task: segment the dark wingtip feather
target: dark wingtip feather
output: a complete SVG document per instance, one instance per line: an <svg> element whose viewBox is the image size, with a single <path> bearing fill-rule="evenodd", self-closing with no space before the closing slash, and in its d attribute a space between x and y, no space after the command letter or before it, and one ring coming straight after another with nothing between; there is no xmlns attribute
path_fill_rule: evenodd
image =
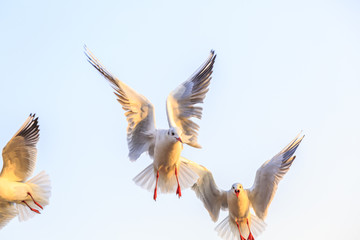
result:
<svg viewBox="0 0 360 240"><path fill-rule="evenodd" d="M217 54L214 53L216 52L212 49L210 52L211 56L212 55L210 59L209 60L209 64L211 61L211 64L213 64L216 58Z"/></svg>
<svg viewBox="0 0 360 240"><path fill-rule="evenodd" d="M31 118L21 130L15 135L20 136L21 136L30 141L34 143L35 143L38 141L39 137L39 133L40 129L39 128L38 117L34 118L36 114L32 114L31 112L30 116Z"/></svg>

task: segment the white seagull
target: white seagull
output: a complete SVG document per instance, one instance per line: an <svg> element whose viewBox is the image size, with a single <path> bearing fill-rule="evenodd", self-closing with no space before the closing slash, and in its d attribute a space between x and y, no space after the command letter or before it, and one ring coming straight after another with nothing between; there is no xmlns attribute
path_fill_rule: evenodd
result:
<svg viewBox="0 0 360 240"><path fill-rule="evenodd" d="M12 218L18 215L20 221L24 221L34 216L35 213L40 214L40 209L49 204L49 198L51 194L50 180L48 175L43 171L31 179L26 181L32 174L35 168L37 151L36 146L39 139L39 131L38 118L35 118L35 115L30 114L30 115L18 131L4 148L2 153L3 157L3 167L0 176L0 229L6 225Z"/></svg>
<svg viewBox="0 0 360 240"><path fill-rule="evenodd" d="M228 209L229 215L215 229L220 237L224 239L231 240L235 239L239 240L252 240L265 229L266 224L264 222L268 209L277 189L279 182L287 172L295 159L294 153L302 140L304 136L299 137L300 133L296 138L279 153L270 160L266 161L257 171L254 184L251 189L244 189L240 183L233 184L230 190L226 191L220 190L217 186L214 180L211 172L201 165L193 166L198 169L198 173L200 177L197 182L192 188L195 192L198 198L201 199L205 207L208 211L211 217L214 222L218 220L220 209ZM250 213L251 206L256 215Z"/></svg>
<svg viewBox="0 0 360 240"><path fill-rule="evenodd" d="M197 180L199 176L194 171L188 160L184 159L180 156L183 147L182 143L198 148L201 148L197 141L199 126L190 119L193 117L201 119L202 113L202 107L196 105L203 102L209 86L214 63L216 56L213 50L210 55L204 63L190 78L169 94L166 104L169 129L156 129L154 107L148 99L135 91L110 73L85 46L85 53L90 63L108 80L115 91L114 92L123 108L128 122L127 133L127 137L129 152L129 157L131 161L137 160L143 152L147 152L154 161L133 179L136 184L150 191L154 191L153 199L156 200L158 187L163 193L175 192L180 198L181 194L181 188L187 188L192 186Z"/></svg>

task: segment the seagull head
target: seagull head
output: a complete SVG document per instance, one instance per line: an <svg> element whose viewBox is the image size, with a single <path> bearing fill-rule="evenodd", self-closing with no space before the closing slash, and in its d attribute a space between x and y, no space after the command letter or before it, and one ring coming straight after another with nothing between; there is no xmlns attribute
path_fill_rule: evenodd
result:
<svg viewBox="0 0 360 240"><path fill-rule="evenodd" d="M181 131L180 129L175 127L172 127L168 130L167 135L175 142L179 141L179 142L183 143L180 137Z"/></svg>
<svg viewBox="0 0 360 240"><path fill-rule="evenodd" d="M241 184L237 183L232 185L232 190L233 192L236 196L238 198L240 193L243 191L243 186Z"/></svg>

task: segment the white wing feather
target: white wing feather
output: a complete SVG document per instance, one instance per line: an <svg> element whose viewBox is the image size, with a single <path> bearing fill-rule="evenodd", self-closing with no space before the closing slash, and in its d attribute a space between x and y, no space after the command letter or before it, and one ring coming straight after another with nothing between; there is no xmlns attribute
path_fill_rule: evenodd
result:
<svg viewBox="0 0 360 240"><path fill-rule="evenodd" d="M115 91L114 92L123 108L126 112L125 113L128 122L127 133L127 138L129 150L129 157L131 161L137 160L143 152L148 151L149 155L153 157L155 138L154 140L155 132L155 120L154 107L151 102L142 95L137 93L137 92L115 77L109 72L85 46L85 53L88 58L89 63L103 75L109 82Z"/></svg>
<svg viewBox="0 0 360 240"><path fill-rule="evenodd" d="M200 165L194 162L191 162L192 167L199 176L198 182L192 186L192 190L194 190L197 196L203 203L213 221L215 222L218 220L220 209L224 209L228 208L227 197L227 192L219 189L216 184L213 177L211 172L203 166Z"/></svg>
<svg viewBox="0 0 360 240"><path fill-rule="evenodd" d="M170 127L177 127L181 129L182 133L181 137L183 142L194 147L200 148L200 146L197 142L197 138L199 127L200 126L190 119L193 117L201 119L202 115L202 107L194 105L202 103L208 91L208 87L210 83L213 66L216 56L212 50L210 55L203 65L186 81L169 94L167 101L167 114Z"/></svg>
<svg viewBox="0 0 360 240"><path fill-rule="evenodd" d="M2 177L12 181L25 181L28 177L32 175L36 162L36 158L37 152L36 145L39 139L39 131L38 118L35 118L35 115L30 115L25 122L4 148L2 153L3 157L3 168L0 174L0 177Z"/></svg>
<svg viewBox="0 0 360 240"><path fill-rule="evenodd" d="M1 229L12 219L16 216L18 212L17 211L14 203L6 202L0 202L0 229Z"/></svg>
<svg viewBox="0 0 360 240"><path fill-rule="evenodd" d="M276 192L279 182L288 171L293 162L295 158L293 155L302 140L304 136L299 137L300 133L296 138L279 153L270 160L266 161L257 171L253 187L249 190L250 194L249 197L253 208L256 214L260 219L264 220L267 214L268 208Z"/></svg>

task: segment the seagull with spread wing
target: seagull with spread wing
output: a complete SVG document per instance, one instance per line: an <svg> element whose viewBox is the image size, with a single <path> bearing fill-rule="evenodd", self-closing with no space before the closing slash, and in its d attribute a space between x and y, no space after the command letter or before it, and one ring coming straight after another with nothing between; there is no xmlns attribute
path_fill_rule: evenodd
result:
<svg viewBox="0 0 360 240"><path fill-rule="evenodd" d="M37 151L36 146L39 139L39 131L38 118L35 118L35 115L30 114L30 115L22 126L4 148L2 153L3 157L3 167L0 176L0 229L6 225L12 218L18 215L20 221L24 221L34 216L35 213L40 214L40 210L49 203L50 191L51 190L49 176L43 171L31 179L26 181L32 174L35 168Z"/></svg>
<svg viewBox="0 0 360 240"><path fill-rule="evenodd" d="M269 206L276 192L279 182L288 171L295 158L294 154L304 136L299 137L300 133L294 140L279 153L270 160L266 161L257 171L254 184L251 189L244 189L241 183L237 183L233 184L230 190L226 191L220 190L217 186L214 180L211 172L204 167L193 162L189 163L193 165L197 170L200 177L197 182L192 188L203 203L205 207L208 211L213 221L217 221L219 216L220 209L228 209L229 215L215 228L219 235L224 239L231 240L235 239L239 240L252 240L265 229L265 225L264 220L267 215ZM251 206L256 215L250 213Z"/></svg>
<svg viewBox="0 0 360 240"><path fill-rule="evenodd" d="M164 193L175 192L180 198L182 189L190 187L195 183L199 176L193 170L191 165L180 156L183 147L182 143L198 148L201 146L197 143L197 138L199 127L191 118L196 118L201 119L202 113L202 107L196 105L202 103L208 90L216 56L213 50L210 55L204 63L190 78L169 94L166 102L167 116L169 125L169 129L156 129L154 107L148 99L131 88L110 73L85 46L85 53L91 65L101 73L109 82L115 91L115 95L125 111L125 115L128 121L127 136L130 160L134 161L138 159L142 153L147 152L154 161L150 165L134 178L136 184L150 191L154 191L153 197L156 201L158 188Z"/></svg>

